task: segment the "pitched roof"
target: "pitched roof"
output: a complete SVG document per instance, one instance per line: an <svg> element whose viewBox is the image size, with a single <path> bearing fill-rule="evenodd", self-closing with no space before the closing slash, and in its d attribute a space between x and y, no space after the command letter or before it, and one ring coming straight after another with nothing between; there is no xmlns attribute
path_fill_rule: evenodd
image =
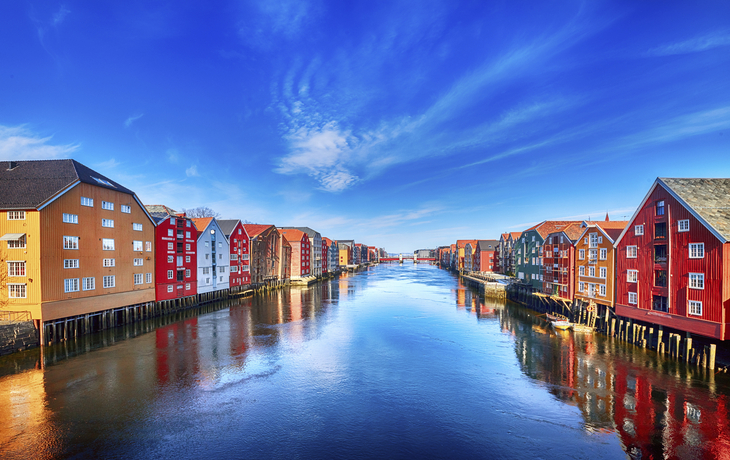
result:
<svg viewBox="0 0 730 460"><path fill-rule="evenodd" d="M280 228L276 230L278 230L280 234L284 235L289 242L293 242L300 243L303 237L306 233L300 230L293 228Z"/></svg>
<svg viewBox="0 0 730 460"><path fill-rule="evenodd" d="M252 238L258 235L268 229L274 226L273 225L259 224L243 224L243 226L250 238Z"/></svg>
<svg viewBox="0 0 730 460"><path fill-rule="evenodd" d="M584 221L544 221L526 230L527 231L532 230L536 230L540 235L544 239L548 234L553 233L557 231L564 231L574 224L580 224ZM580 228L580 232L576 235L576 239L582 231Z"/></svg>
<svg viewBox="0 0 730 460"><path fill-rule="evenodd" d="M696 218L710 227L726 241L730 240L730 179L684 178L658 178L657 182L663 185L671 194L688 208Z"/></svg>
<svg viewBox="0 0 730 460"><path fill-rule="evenodd" d="M325 241L327 246L331 246L332 244L332 240L326 237L322 237L322 240Z"/></svg>
<svg viewBox="0 0 730 460"><path fill-rule="evenodd" d="M477 240L471 239L467 240L457 240L456 244L458 248L465 248L467 244L472 243L473 243L472 246L475 247Z"/></svg>
<svg viewBox="0 0 730 460"><path fill-rule="evenodd" d="M509 233L502 233L501 235L501 239L506 240L509 238Z"/></svg>
<svg viewBox="0 0 730 460"><path fill-rule="evenodd" d="M497 240L478 240L477 245L482 251L487 251L491 249L497 249L499 245L499 241Z"/></svg>
<svg viewBox="0 0 730 460"><path fill-rule="evenodd" d="M601 221L592 223L594 225L602 230L604 234L610 238L612 242L615 242L616 240L626 227L629 222L627 221Z"/></svg>
<svg viewBox="0 0 730 460"><path fill-rule="evenodd" d="M309 227L299 227L285 226L279 228L288 229L296 229L305 233L311 238L313 238L317 235L318 235L322 236L316 231Z"/></svg>
<svg viewBox="0 0 730 460"><path fill-rule="evenodd" d="M159 218L164 219L170 216L178 216L178 212L164 205L144 205L149 214L155 217Z"/></svg>
<svg viewBox="0 0 730 460"><path fill-rule="evenodd" d="M522 233L523 232L510 232L510 236L512 237L513 240L519 239Z"/></svg>
<svg viewBox="0 0 730 460"><path fill-rule="evenodd" d="M224 220L216 220L221 230L226 236L230 236L232 234L240 220L236 219L228 219Z"/></svg>
<svg viewBox="0 0 730 460"><path fill-rule="evenodd" d="M135 196L134 192L101 174L72 159L61 160L7 161L0 162L0 208L6 209L29 208L39 208L47 202L58 196L74 184L80 182L129 194Z"/></svg>
<svg viewBox="0 0 730 460"><path fill-rule="evenodd" d="M561 227L553 231L542 237L545 238L550 234L563 233L573 242L577 241L581 236L585 230L585 228L582 224L582 222L573 222L566 225L559 226Z"/></svg>
<svg viewBox="0 0 730 460"><path fill-rule="evenodd" d="M198 231L198 235L199 235L207 228L210 223L214 218L212 217L206 217L204 218L192 218L190 219L195 225Z"/></svg>

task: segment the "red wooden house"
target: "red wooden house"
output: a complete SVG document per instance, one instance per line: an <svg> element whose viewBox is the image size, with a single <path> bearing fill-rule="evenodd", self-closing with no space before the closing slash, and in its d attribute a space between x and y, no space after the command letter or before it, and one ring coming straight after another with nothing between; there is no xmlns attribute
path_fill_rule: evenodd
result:
<svg viewBox="0 0 730 460"><path fill-rule="evenodd" d="M616 314L721 340L730 339L728 324L730 307L730 179L688 179L658 178L617 240L616 291Z"/></svg>
<svg viewBox="0 0 730 460"><path fill-rule="evenodd" d="M542 249L542 293L572 301L575 294L575 244L582 233L583 229L580 222L571 222L560 230L547 234Z"/></svg>
<svg viewBox="0 0 730 460"><path fill-rule="evenodd" d="M159 205L150 205L145 208L156 222L155 233L156 246L155 263L156 300L161 301L182 298L197 295L197 229L191 219L186 217L184 213L177 213L168 207Z"/></svg>
<svg viewBox="0 0 730 460"><path fill-rule="evenodd" d="M291 277L293 278L310 276L311 271L310 263L311 257L311 248L309 236L305 233L299 230L291 228L278 230L284 236L291 246Z"/></svg>
<svg viewBox="0 0 730 460"><path fill-rule="evenodd" d="M229 240L230 256L230 289L235 292L241 287L247 286L251 283L250 268L249 236L241 221L235 220L217 220L221 230Z"/></svg>
<svg viewBox="0 0 730 460"><path fill-rule="evenodd" d="M484 272L499 272L497 252L499 245L499 240L478 240L476 246L474 256L474 263L472 269L473 271Z"/></svg>

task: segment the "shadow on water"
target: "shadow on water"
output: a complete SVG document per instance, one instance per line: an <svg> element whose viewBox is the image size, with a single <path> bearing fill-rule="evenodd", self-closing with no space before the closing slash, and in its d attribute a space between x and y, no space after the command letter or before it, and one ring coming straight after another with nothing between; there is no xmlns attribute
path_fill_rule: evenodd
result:
<svg viewBox="0 0 730 460"><path fill-rule="evenodd" d="M578 408L582 414L587 432L614 432L619 436L628 456L632 458L730 458L730 378L726 375L664 357L654 352L599 334L588 334L556 330L540 315L517 304L486 299L470 288L459 283L454 291L457 308L475 315L479 320L498 319L502 331L514 338L514 351L523 373L533 379L547 385L548 391L557 399Z"/></svg>

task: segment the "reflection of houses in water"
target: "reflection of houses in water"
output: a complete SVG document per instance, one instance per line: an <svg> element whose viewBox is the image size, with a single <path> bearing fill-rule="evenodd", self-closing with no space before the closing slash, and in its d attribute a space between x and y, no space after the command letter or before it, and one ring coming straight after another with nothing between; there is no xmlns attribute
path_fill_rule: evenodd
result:
<svg viewBox="0 0 730 460"><path fill-rule="evenodd" d="M510 306L499 313L503 329L515 335L517 357L525 374L532 378L549 383L554 397L580 408L589 431L615 431L619 436L628 454L634 458L730 458L730 423L727 394L716 394L714 376L695 368L685 369L679 363L661 360L657 355L599 336L576 334L569 332L557 333L543 326L546 322L519 307Z"/></svg>
<svg viewBox="0 0 730 460"><path fill-rule="evenodd" d="M497 311L504 308L504 302L500 300L483 298L480 293L460 283L454 291L456 298L456 303L457 309L464 309L475 315L480 319L485 318L496 316Z"/></svg>
<svg viewBox="0 0 730 460"><path fill-rule="evenodd" d="M156 371L158 383L163 386L172 383L183 383L192 384L199 370L198 366L199 360L197 347L198 341L197 317L175 323L156 329L155 333L156 355Z"/></svg>

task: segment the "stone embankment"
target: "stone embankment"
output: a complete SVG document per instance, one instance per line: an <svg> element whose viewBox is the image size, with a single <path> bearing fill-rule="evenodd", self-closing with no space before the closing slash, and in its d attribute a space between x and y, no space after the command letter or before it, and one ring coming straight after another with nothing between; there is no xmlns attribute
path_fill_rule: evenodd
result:
<svg viewBox="0 0 730 460"><path fill-rule="evenodd" d="M0 356L5 355L39 346L39 334L32 321L21 321L17 322L3 321L0 324Z"/></svg>

